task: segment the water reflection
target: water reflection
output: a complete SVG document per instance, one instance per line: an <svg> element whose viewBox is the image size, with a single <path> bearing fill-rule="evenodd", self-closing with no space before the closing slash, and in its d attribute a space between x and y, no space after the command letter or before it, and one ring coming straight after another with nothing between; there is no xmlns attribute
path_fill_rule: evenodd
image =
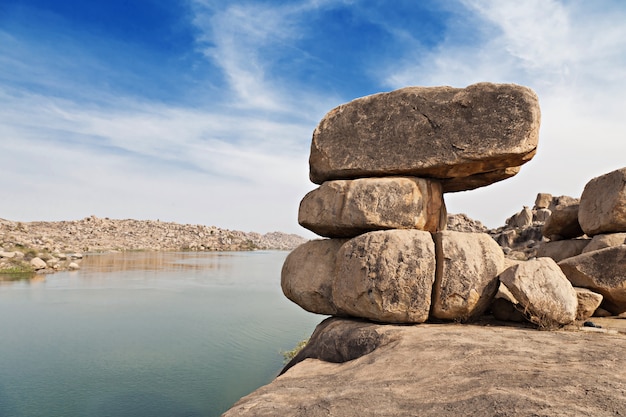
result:
<svg viewBox="0 0 626 417"><path fill-rule="evenodd" d="M85 256L81 266L83 270L91 272L110 272L139 270L146 271L166 270L175 271L180 271L196 269L210 269L222 266L217 260L224 257L232 256L227 253L185 252L126 252L124 253L114 253L92 254Z"/></svg>

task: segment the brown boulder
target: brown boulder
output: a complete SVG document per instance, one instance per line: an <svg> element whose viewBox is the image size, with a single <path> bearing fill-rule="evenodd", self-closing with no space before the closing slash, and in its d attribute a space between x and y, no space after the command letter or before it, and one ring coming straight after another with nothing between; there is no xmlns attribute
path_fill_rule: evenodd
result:
<svg viewBox="0 0 626 417"><path fill-rule="evenodd" d="M553 196L551 194L547 193L538 193L535 201L534 208L535 209L547 209L552 201Z"/></svg>
<svg viewBox="0 0 626 417"><path fill-rule="evenodd" d="M576 293L571 284L556 263L550 258L540 258L524 262L509 268L500 275L500 280L510 291L527 315L530 321L542 327L549 327L568 324L575 320L578 303Z"/></svg>
<svg viewBox="0 0 626 417"><path fill-rule="evenodd" d="M626 313L626 245L612 247L585 253L559 262L559 265L572 284L576 286L590 289L603 295L604 299L603 307L614 314Z"/></svg>
<svg viewBox="0 0 626 417"><path fill-rule="evenodd" d="M587 246L583 249L582 253L603 249L609 247L620 246L618 245L626 244L626 233L613 233L611 234L605 234L595 235L591 240Z"/></svg>
<svg viewBox="0 0 626 417"><path fill-rule="evenodd" d="M333 302L332 293L332 285L335 274L337 252L346 239L325 239L323 240L313 240L299 246L288 255L283 265L281 275L281 285L283 292L286 297L306 310L314 313L331 315L340 313Z"/></svg>
<svg viewBox="0 0 626 417"><path fill-rule="evenodd" d="M583 252L584 248L590 243L590 239L570 239L566 240L562 240L547 242L543 242L536 248L536 257L547 257L551 258L557 263L564 259L578 255Z"/></svg>
<svg viewBox="0 0 626 417"><path fill-rule="evenodd" d="M577 295L578 302L578 306L576 316L576 320L583 321L588 319L593 316L595 312L600 305L603 299L602 295L585 288L574 287Z"/></svg>
<svg viewBox="0 0 626 417"><path fill-rule="evenodd" d="M438 181L409 177L387 177L383 178L367 178L352 180L325 181L320 187L308 193L300 203L298 221L304 227L320 235L328 237L353 237L366 232L387 229L415 229L433 232L445 227L446 214L441 185Z"/></svg>
<svg viewBox="0 0 626 417"><path fill-rule="evenodd" d="M582 228L587 235L591 236L603 233L626 232L626 168L622 168L593 179L587 183L581 196L579 216L579 221Z"/></svg>
<svg viewBox="0 0 626 417"><path fill-rule="evenodd" d="M317 185L329 180L398 175L442 179L445 192L471 189L491 184L516 174L520 166L531 159L536 151L540 121L540 113L537 95L528 88L510 84L478 83L463 89L448 87L409 87L394 91L360 98L331 110L322 120L313 133L310 158L310 178Z"/></svg>
<svg viewBox="0 0 626 417"><path fill-rule="evenodd" d="M499 286L498 275L504 268L504 255L502 249L489 235L482 233L468 233L449 231L442 231L434 235L437 263L436 276L433 291L431 314L434 318L465 321L481 314L488 308Z"/></svg>
<svg viewBox="0 0 626 417"><path fill-rule="evenodd" d="M435 251L431 233L414 230L390 230L366 233L348 241L341 247L337 256L337 270L332 292L334 302L338 309L356 317L367 318L375 321L395 323L420 323L427 320L430 308L432 288L435 278Z"/></svg>
<svg viewBox="0 0 626 417"><path fill-rule="evenodd" d="M550 217L546 220L542 230L542 235L552 240L572 239L583 235L584 233L578 221L579 204L573 204L571 205L564 205L556 206L552 211Z"/></svg>

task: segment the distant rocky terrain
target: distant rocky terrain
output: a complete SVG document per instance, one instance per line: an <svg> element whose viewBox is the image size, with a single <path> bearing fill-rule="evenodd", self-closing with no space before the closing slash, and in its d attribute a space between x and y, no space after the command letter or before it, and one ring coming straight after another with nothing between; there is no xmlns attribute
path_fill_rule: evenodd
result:
<svg viewBox="0 0 626 417"><path fill-rule="evenodd" d="M0 219L0 270L16 264L19 259L26 261L37 270L69 269L78 267L83 253L89 252L143 250L158 251L237 251L260 250L290 250L307 241L302 236L277 232L263 234L222 229L214 226L194 225L148 220L117 220L90 216L81 220L46 222L42 221L30 222L18 222ZM39 258L43 263L38 262L33 258Z"/></svg>

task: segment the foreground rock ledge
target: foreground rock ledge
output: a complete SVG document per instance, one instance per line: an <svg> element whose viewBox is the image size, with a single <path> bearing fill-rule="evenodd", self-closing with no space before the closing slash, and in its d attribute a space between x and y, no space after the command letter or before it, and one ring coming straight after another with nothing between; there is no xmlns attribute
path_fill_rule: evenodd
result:
<svg viewBox="0 0 626 417"><path fill-rule="evenodd" d="M224 417L245 416L300 416L304 417L333 416L352 417L383 416L613 416L626 414L626 368L622 365L626 352L626 336L568 331L540 331L520 327L438 324L404 326L369 324L366 330L362 321L341 319L346 333L368 334L370 341L374 332L380 336L378 345L373 351L353 360L342 363L332 363L314 359L307 359L297 364L272 382L243 398L225 413Z"/></svg>

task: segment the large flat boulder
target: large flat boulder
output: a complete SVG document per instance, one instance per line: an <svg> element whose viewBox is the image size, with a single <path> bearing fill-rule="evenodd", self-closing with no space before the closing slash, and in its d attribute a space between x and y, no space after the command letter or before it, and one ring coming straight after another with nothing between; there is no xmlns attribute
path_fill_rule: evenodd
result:
<svg viewBox="0 0 626 417"><path fill-rule="evenodd" d="M286 297L306 310L314 313L332 315L340 313L333 302L332 291L332 286L335 275L337 254L340 248L346 241L345 239L325 239L310 241L301 245L292 251L286 258L281 271L281 285L283 292Z"/></svg>
<svg viewBox="0 0 626 417"><path fill-rule="evenodd" d="M550 258L537 258L513 266L504 271L500 276L500 280L509 290L527 314L528 319L537 325L548 328L568 324L575 321L578 304L576 293L572 285L554 260Z"/></svg>
<svg viewBox="0 0 626 417"><path fill-rule="evenodd" d="M582 253L584 253L602 249L609 247L620 246L618 245L626 244L626 232L622 233L615 233L595 235L591 240L587 246L583 249Z"/></svg>
<svg viewBox="0 0 626 417"><path fill-rule="evenodd" d="M582 253L586 246L590 243L590 239L569 239L567 240L559 240L547 242L542 242L537 248L536 257L547 257L551 258L557 263L564 259L578 255Z"/></svg>
<svg viewBox="0 0 626 417"><path fill-rule="evenodd" d="M337 270L332 291L334 303L338 309L352 316L370 319L378 322L397 323L420 323L426 321L430 311L432 288L435 278L435 249L431 234L425 231L409 230L390 230L365 233L344 243L337 254Z"/></svg>
<svg viewBox="0 0 626 417"><path fill-rule="evenodd" d="M441 179L445 192L466 190L484 186L515 175L521 166L532 158L536 152L540 122L540 110L536 94L528 88L511 84L478 83L462 89L449 87L408 87L387 93L382 93L360 98L331 110L321 121L313 133L310 158L310 179L317 185L329 180L398 175Z"/></svg>
<svg viewBox="0 0 626 417"><path fill-rule="evenodd" d="M583 230L587 235L591 236L603 233L607 233L626 232L626 167L595 178L589 181L586 185L580 198L579 222Z"/></svg>
<svg viewBox="0 0 626 417"><path fill-rule="evenodd" d="M445 228L446 214L441 184L437 181L410 177L386 177L382 178L367 178L352 180L338 180L324 182L321 186L307 194L300 203L298 220L301 225L319 235L329 237L353 237L366 232L387 229L415 229L433 232Z"/></svg>
<svg viewBox="0 0 626 417"><path fill-rule="evenodd" d="M451 231L442 231L434 235L437 263L436 276L433 292L431 314L434 318L450 320L465 321L482 314L490 305L498 289L498 275L504 268L504 255L501 247L488 235L484 233L467 233Z"/></svg>
<svg viewBox="0 0 626 417"><path fill-rule="evenodd" d="M315 336L316 341L328 340L307 352L306 358L270 383L238 401L223 417L375 417L538 416L584 416L605 417L623 415L626 400L626 368L623 364L626 347L626 336L570 331L550 332L511 326L488 326L441 324L426 324L407 326L373 324L355 320L333 319L332 326L325 322L332 337Z"/></svg>
<svg viewBox="0 0 626 417"><path fill-rule="evenodd" d="M559 265L571 283L576 286L590 289L604 296L603 308L614 314L626 313L626 245L621 245L584 253L561 261Z"/></svg>

